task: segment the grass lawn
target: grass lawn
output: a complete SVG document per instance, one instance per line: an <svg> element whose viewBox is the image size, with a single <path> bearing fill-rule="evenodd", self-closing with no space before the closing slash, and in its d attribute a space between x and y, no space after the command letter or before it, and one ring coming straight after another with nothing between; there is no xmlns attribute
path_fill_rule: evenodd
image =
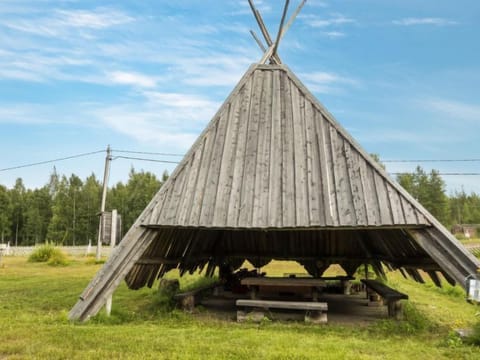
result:
<svg viewBox="0 0 480 360"><path fill-rule="evenodd" d="M84 324L70 323L67 319L67 313L99 267L82 259L73 259L71 265L64 267L52 267L45 264L27 263L26 258L3 257L0 269L0 359L106 359L289 359L475 359L480 359L480 348L463 344L460 339L453 335L452 329L468 327L480 320L476 315L480 309L465 302L462 290L448 286L438 290L431 284L421 285L405 280L395 273L389 275L391 285L410 296L406 311L407 320L400 322L385 319L369 326L343 325L311 325L300 322L285 322L239 323L212 319L205 311L192 315L176 310L168 310L156 289L128 290L124 284L115 292L113 313L110 319L101 314ZM266 271L272 273L301 272L294 264L273 262ZM187 287L199 279L198 275L181 279L181 287Z"/></svg>

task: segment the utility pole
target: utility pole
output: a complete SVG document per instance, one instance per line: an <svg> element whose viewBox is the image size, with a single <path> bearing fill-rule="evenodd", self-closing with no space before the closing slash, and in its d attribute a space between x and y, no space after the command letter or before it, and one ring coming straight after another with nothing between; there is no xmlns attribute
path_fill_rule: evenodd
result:
<svg viewBox="0 0 480 360"><path fill-rule="evenodd" d="M74 187L73 192L73 229L73 236L72 243L73 241L73 246L75 246L76 234L76 201L75 196L76 192Z"/></svg>
<svg viewBox="0 0 480 360"><path fill-rule="evenodd" d="M109 256L112 256L112 254L116 245L117 231L117 211L118 210L114 209L112 210L111 227L110 252ZM112 305L112 295L110 295L107 299L105 304L107 317L111 315Z"/></svg>
<svg viewBox="0 0 480 360"><path fill-rule="evenodd" d="M100 216L97 247L96 252L96 260L99 261L101 260L101 253L102 229L103 215L105 211L105 207L107 192L109 174L111 157L111 153L110 144L107 147L107 153L105 161L105 166L103 184L102 198L101 201Z"/></svg>

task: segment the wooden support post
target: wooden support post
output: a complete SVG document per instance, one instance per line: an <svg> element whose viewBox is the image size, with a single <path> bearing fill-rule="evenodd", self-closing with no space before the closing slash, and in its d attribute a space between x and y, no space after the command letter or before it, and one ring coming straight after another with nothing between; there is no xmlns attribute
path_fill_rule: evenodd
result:
<svg viewBox="0 0 480 360"><path fill-rule="evenodd" d="M112 211L111 230L110 249L111 247L109 256L111 257L113 252L116 245L116 241L117 233L116 235L117 225L117 210L115 209L113 210ZM107 316L111 315L112 304L112 300L113 294L107 298L105 306Z"/></svg>
<svg viewBox="0 0 480 360"><path fill-rule="evenodd" d="M267 50L258 37L253 30L250 30L250 32L252 36L256 42L257 44L263 52L263 53L267 51Z"/></svg>
<svg viewBox="0 0 480 360"><path fill-rule="evenodd" d="M342 280L341 283L344 295L351 295L352 282L349 280Z"/></svg>
<svg viewBox="0 0 480 360"><path fill-rule="evenodd" d="M255 286L255 285L250 287L250 298L253 300L258 299L259 286Z"/></svg>

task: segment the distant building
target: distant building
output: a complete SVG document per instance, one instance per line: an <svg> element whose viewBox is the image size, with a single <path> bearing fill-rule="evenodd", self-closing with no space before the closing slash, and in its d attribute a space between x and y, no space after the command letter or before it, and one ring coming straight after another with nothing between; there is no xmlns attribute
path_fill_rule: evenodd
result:
<svg viewBox="0 0 480 360"><path fill-rule="evenodd" d="M462 235L466 237L464 238L468 238L477 237L478 231L479 228L480 230L480 224L457 224L453 226L451 230L452 234L457 235Z"/></svg>

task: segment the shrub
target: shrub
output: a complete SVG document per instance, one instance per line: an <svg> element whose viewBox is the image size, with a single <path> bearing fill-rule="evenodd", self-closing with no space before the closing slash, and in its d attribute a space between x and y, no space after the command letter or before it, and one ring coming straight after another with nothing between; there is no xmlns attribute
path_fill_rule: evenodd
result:
<svg viewBox="0 0 480 360"><path fill-rule="evenodd" d="M54 246L49 244L45 244L34 249L34 250L30 255L28 259L29 262L46 262L50 265L56 266L60 265L64 266L68 264L68 259L66 255L59 249L54 247Z"/></svg>
<svg viewBox="0 0 480 360"><path fill-rule="evenodd" d="M54 249L48 261L48 265L53 266L65 266L69 264L68 258L66 254L60 250L58 249Z"/></svg>
<svg viewBox="0 0 480 360"><path fill-rule="evenodd" d="M28 259L29 262L48 262L48 261L51 257L53 252L55 251L55 247L49 244L46 244L35 248L33 252L30 255Z"/></svg>

